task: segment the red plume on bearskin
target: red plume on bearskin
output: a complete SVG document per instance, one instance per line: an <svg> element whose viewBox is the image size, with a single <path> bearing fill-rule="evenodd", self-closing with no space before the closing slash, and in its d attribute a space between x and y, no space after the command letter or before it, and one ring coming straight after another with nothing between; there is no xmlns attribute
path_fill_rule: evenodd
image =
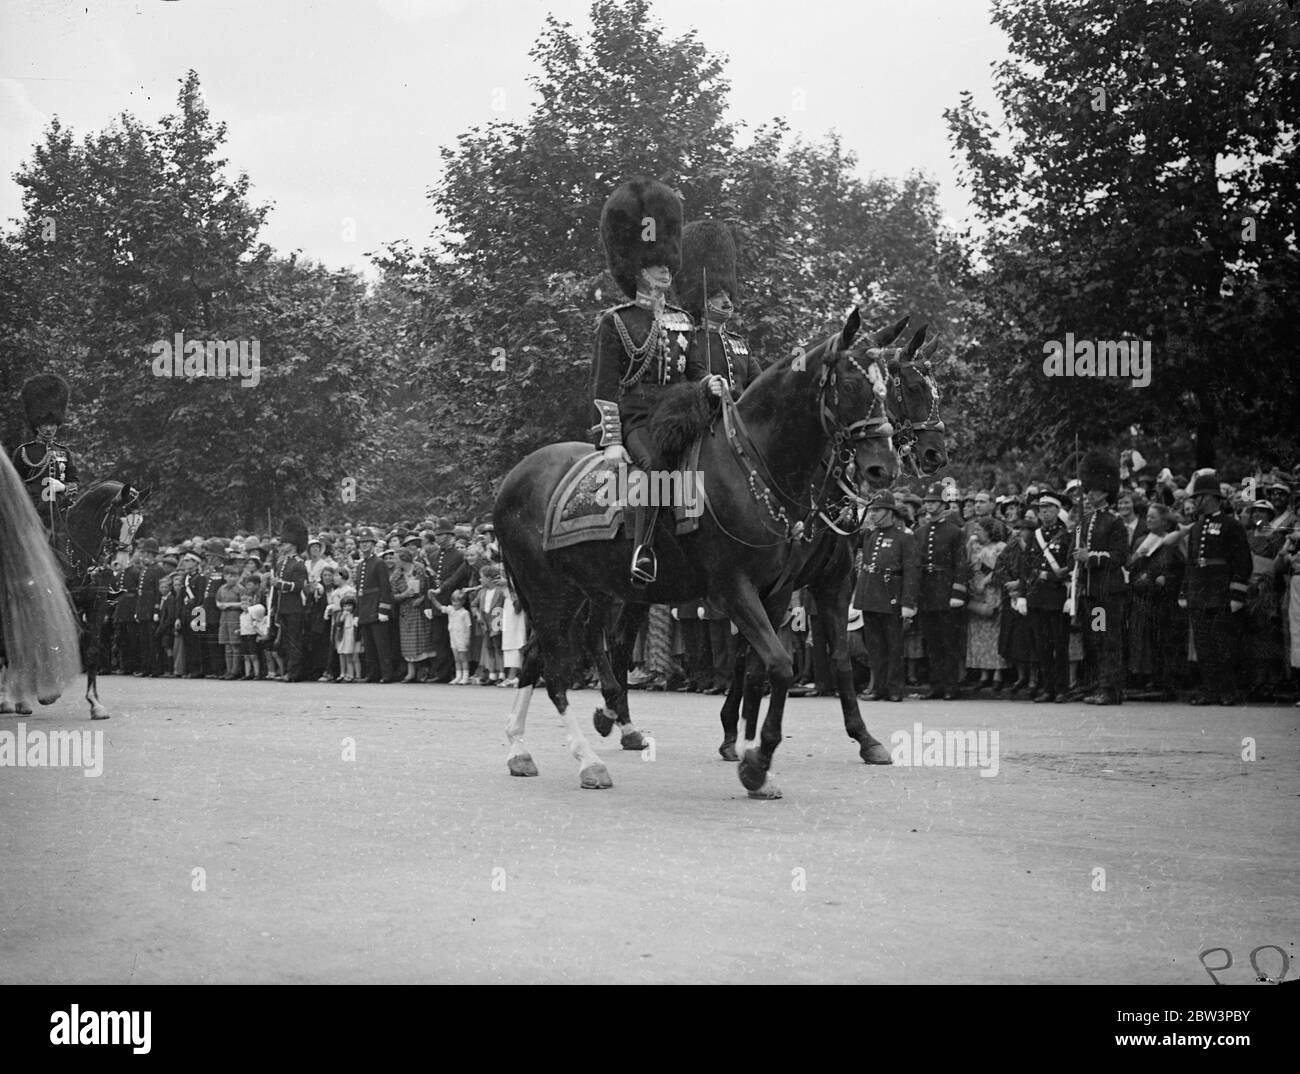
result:
<svg viewBox="0 0 1300 1074"><path fill-rule="evenodd" d="M602 210L600 229L609 271L627 297L634 298L637 292L637 281L641 269L660 265L667 266L675 277L680 269L682 250L682 203L676 192L662 183L641 176L620 185L611 195Z"/></svg>
<svg viewBox="0 0 1300 1074"><path fill-rule="evenodd" d="M9 698L26 701L34 696L43 704L52 703L81 669L78 626L62 573L48 542L45 531L18 474L6 455L0 452L0 619L7 662L6 676Z"/></svg>
<svg viewBox="0 0 1300 1074"><path fill-rule="evenodd" d="M1120 479L1118 461L1114 459L1106 452L1094 450L1085 454L1080 464L1080 478L1082 491L1103 491L1112 502L1118 498Z"/></svg>
<svg viewBox="0 0 1300 1074"><path fill-rule="evenodd" d="M283 522L279 539L283 543L292 543L300 554L306 551L309 539L307 526L303 520L296 516L288 516Z"/></svg>
<svg viewBox="0 0 1300 1074"><path fill-rule="evenodd" d="M696 320L703 319L707 296L703 293L705 272L709 294L725 289L734 303L738 302L736 275L736 247L730 232L723 224L709 220L700 220L687 225L682 234L681 270L676 289L681 304Z"/></svg>
<svg viewBox="0 0 1300 1074"><path fill-rule="evenodd" d="M51 423L61 426L64 422L69 396L69 386L63 378L55 374L38 374L26 379L20 390L20 396L29 425L34 429L39 425Z"/></svg>

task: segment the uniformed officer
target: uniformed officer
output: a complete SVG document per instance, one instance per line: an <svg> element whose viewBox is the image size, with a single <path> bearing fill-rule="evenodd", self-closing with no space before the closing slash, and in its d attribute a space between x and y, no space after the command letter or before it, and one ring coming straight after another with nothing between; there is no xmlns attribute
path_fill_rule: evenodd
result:
<svg viewBox="0 0 1300 1074"><path fill-rule="evenodd" d="M962 609L966 603L969 562L964 550L961 527L948 513L944 484L936 481L927 488L923 502L925 517L916 530L915 537L920 559L918 610L931 684L929 699L957 699L960 680L964 670L964 646L962 642Z"/></svg>
<svg viewBox="0 0 1300 1074"><path fill-rule="evenodd" d="M703 379L708 372L689 342L694 326L687 311L664 301L681 261L682 206L678 195L660 182L638 177L616 188L603 208L600 230L610 272L630 302L604 311L597 323L592 375L592 399L599 418L599 443L609 461L629 463L648 471L653 468L653 448L647 432L652 411L666 386L678 381ZM638 584L652 583L658 570L652 544L657 505L633 510L634 542L631 578ZM718 396L726 389L720 377L711 378L711 387Z"/></svg>
<svg viewBox="0 0 1300 1074"><path fill-rule="evenodd" d="M1128 585L1123 571L1128 559L1128 531L1123 521L1111 509L1119 494L1119 466L1106 452L1089 452L1080 464L1082 494L1081 519L1072 559L1081 569L1077 589L1079 615L1092 688L1084 700L1086 704L1119 704L1123 701L1124 673L1124 608Z"/></svg>
<svg viewBox="0 0 1300 1074"><path fill-rule="evenodd" d="M1190 702L1197 705L1237 704L1240 698L1236 672L1240 654L1241 612L1245 605L1253 561L1244 528L1225 506L1218 478L1211 472L1197 476L1190 492L1198 515L1188 535L1187 569L1178 603L1188 611L1201 678L1201 693Z"/></svg>
<svg viewBox="0 0 1300 1074"><path fill-rule="evenodd" d="M151 677L158 677L161 673L161 649L156 631L159 607L162 596L160 589L161 582L167 571L156 562L159 548L156 538L148 537L137 543L140 565L137 582L134 620L136 625L139 668L136 674Z"/></svg>
<svg viewBox="0 0 1300 1074"><path fill-rule="evenodd" d="M457 546L456 528L448 518L436 520L434 528L434 544L426 553L428 597L432 611L433 655L431 680L437 683L450 683L455 673L455 664L450 642L448 614L454 592L477 583L476 573Z"/></svg>
<svg viewBox="0 0 1300 1074"><path fill-rule="evenodd" d="M286 665L285 682L300 682L306 676L306 592L310 581L306 562L302 557L308 546L308 531L305 522L297 516L285 517L278 540L280 557L275 578L276 605L280 632L280 642Z"/></svg>
<svg viewBox="0 0 1300 1074"><path fill-rule="evenodd" d="M1025 560L1026 569L1025 586L1029 623L1040 669L1040 692L1034 698L1034 702L1066 702L1069 675L1068 643L1069 639L1069 618L1064 609L1068 594L1067 586L1072 565L1072 535L1060 518L1061 511L1073 505L1066 495L1042 492L1037 503L1038 528L1034 530Z"/></svg>
<svg viewBox="0 0 1300 1074"><path fill-rule="evenodd" d="M850 615L856 607L863 613L863 637L873 675L872 700L902 701L905 678L903 643L904 622L916 614L921 579L920 562L916 537L901 522L902 513L891 491L883 491L875 497L868 512L868 521L872 528L865 537L862 550L862 568L859 574Z"/></svg>
<svg viewBox="0 0 1300 1074"><path fill-rule="evenodd" d="M65 419L69 393L67 382L56 374L39 374L25 380L19 392L28 423L37 437L18 446L13 453L12 460L41 519L52 534L61 531L63 515L68 504L78 491L78 476L70 450L54 438Z"/></svg>
<svg viewBox="0 0 1300 1074"><path fill-rule="evenodd" d="M739 295L736 274L736 252L731 234L723 224L708 220L690 222L683 230L681 270L677 278L677 289L682 305L695 321L690 342L692 353L701 356L709 373L723 378L734 400L762 372L744 337L731 327Z"/></svg>

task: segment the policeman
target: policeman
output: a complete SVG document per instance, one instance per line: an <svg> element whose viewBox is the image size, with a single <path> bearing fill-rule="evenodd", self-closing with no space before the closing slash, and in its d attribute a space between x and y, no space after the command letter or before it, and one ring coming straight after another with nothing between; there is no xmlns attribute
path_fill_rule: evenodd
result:
<svg viewBox="0 0 1300 1074"><path fill-rule="evenodd" d="M166 575L166 570L156 562L159 546L156 538L148 537L139 542L137 549L141 563L137 580L134 620L136 627L139 667L135 674L142 676L157 677L161 674L161 652L156 631L158 619L159 606L162 596L160 589L162 580Z"/></svg>
<svg viewBox="0 0 1300 1074"><path fill-rule="evenodd" d="M40 517L53 535L62 528L61 520L68 504L78 491L77 472L70 450L54 439L65 419L69 393L67 381L55 374L39 374L25 380L19 392L28 423L37 437L18 446L13 453L12 460Z"/></svg>
<svg viewBox="0 0 1300 1074"><path fill-rule="evenodd" d="M872 700L902 701L905 676L903 641L904 622L916 614L921 578L917 539L900 521L902 513L890 491L883 491L875 497L868 512L868 522L873 527L863 541L862 568L859 574L850 615L857 609L863 613L863 635L873 676Z"/></svg>
<svg viewBox="0 0 1300 1074"><path fill-rule="evenodd" d="M1080 464L1081 490L1084 498L1073 561L1079 565L1080 576L1078 580L1079 618L1094 689L1083 699L1087 704L1105 705L1122 703L1124 680L1124 607L1128 586L1123 572L1128 558L1128 531L1123 521L1110 509L1119 494L1119 465L1103 452L1089 452Z"/></svg>
<svg viewBox="0 0 1300 1074"><path fill-rule="evenodd" d="M608 461L633 464L647 471L653 468L653 451L648 429L652 410L668 385L683 380L699 380L708 375L701 358L689 344L694 325L686 311L664 300L681 262L682 206L677 193L655 180L636 178L615 189L602 210L601 234L610 273L631 302L604 311L597 323L592 375L592 400L599 417L599 443ZM633 510L634 546L631 573L634 584L653 583L658 569L652 543L658 505ZM721 377L711 377L709 386L718 397L726 390Z"/></svg>
<svg viewBox="0 0 1300 1074"><path fill-rule="evenodd" d="M761 370L744 337L733 329L735 304L739 299L734 242L727 228L719 222L703 220L690 223L683 229L681 270L677 278L677 290L683 306L698 326L692 330L690 345L693 353L706 364L708 373L722 377L734 400L760 374Z"/></svg>
<svg viewBox="0 0 1300 1074"><path fill-rule="evenodd" d="M286 664L285 682L298 682L304 680L306 669L306 594L309 582L308 568L302 557L308 546L308 531L305 522L299 517L291 516L284 519L279 538L280 560L276 574L276 603L282 648Z"/></svg>
<svg viewBox="0 0 1300 1074"><path fill-rule="evenodd" d="M1025 586L1029 623L1040 668L1040 693L1033 698L1035 702L1065 703L1069 676L1068 642L1069 638L1069 616L1064 612L1071 566L1072 535L1060 518L1061 511L1073 505L1065 494L1042 492L1037 501L1038 528L1033 531L1025 561Z"/></svg>
<svg viewBox="0 0 1300 1074"><path fill-rule="evenodd" d="M966 603L969 563L964 551L961 527L947 510L944 485L937 481L927 488L923 502L925 517L914 533L920 561L918 609L926 656L930 669L931 690L927 698L952 700L958 697L958 684L964 669L964 648L962 644L962 609Z"/></svg>
<svg viewBox="0 0 1300 1074"><path fill-rule="evenodd" d="M1197 516L1188 535L1187 569L1178 603L1188 611L1201 678L1201 693L1190 701L1196 705L1235 705L1241 700L1236 679L1241 634L1240 613L1245 605L1253 562L1245 530L1224 504L1221 487L1214 473L1204 473L1195 478L1191 493Z"/></svg>

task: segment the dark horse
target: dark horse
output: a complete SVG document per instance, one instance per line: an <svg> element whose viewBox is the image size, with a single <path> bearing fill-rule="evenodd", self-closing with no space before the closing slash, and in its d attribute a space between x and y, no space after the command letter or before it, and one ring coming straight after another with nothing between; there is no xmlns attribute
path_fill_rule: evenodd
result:
<svg viewBox="0 0 1300 1074"><path fill-rule="evenodd" d="M782 713L794 666L774 629L789 600L792 557L821 529L823 507L840 497L841 457L851 455L859 485L886 487L897 477L898 463L888 435L869 435L885 423L881 405L888 386L875 361L859 362L879 340L860 334L861 320L856 308L839 331L810 349L785 357L763 373L734 405L728 398L703 439L699 463L704 485L704 511L697 531L681 536L661 534L659 582L634 588L627 573L631 543L622 538L544 551L542 537L547 506L555 488L577 460L593 451L588 443L562 443L539 449L520 462L505 478L493 509L496 531L509 578L530 621L533 639L526 651L507 731L511 746L507 764L513 775L534 776L538 771L522 742L528 705L537 680L545 675L547 693L566 723L568 749L579 763L581 787L611 787L613 781L568 708L567 686L584 654L597 651L604 698L616 721L630 729L626 700L626 669L632 641L649 604L706 599L733 621L755 651L756 678L768 677L773 689L759 744L746 750L738 773L751 798L780 797L768 774L780 740ZM895 338L902 325L886 330L884 342Z"/></svg>
<svg viewBox="0 0 1300 1074"><path fill-rule="evenodd" d="M869 732L861 716L849 657L847 619L852 596L852 559L862 519L860 511L848 528L841 525L824 529L806 549L805 557L793 576L792 589L809 588L831 641L831 661L847 735L859 744L859 755L866 764L891 764L889 752ZM908 346L884 353L890 375L888 418L894 431L893 443L916 476L932 474L947 464L944 427L939 415L939 391L928 366L938 342L937 337L924 344L925 327L917 331ZM747 740L754 739L762 685L746 672L747 645L741 640L737 647L736 670L720 715L724 736L718 752L726 760L739 760L735 747L743 697Z"/></svg>
<svg viewBox="0 0 1300 1074"><path fill-rule="evenodd" d="M149 492L115 480L95 482L69 507L66 516L66 535L61 535L57 543L64 579L81 627L81 660L87 679L85 698L90 706L92 719L107 719L110 715L98 697L97 678L102 630L108 612L114 574L111 563L118 551L129 547L132 534L123 532L123 519L146 499ZM12 710L22 714L31 713L29 699L24 697L11 698L0 696L0 713Z"/></svg>

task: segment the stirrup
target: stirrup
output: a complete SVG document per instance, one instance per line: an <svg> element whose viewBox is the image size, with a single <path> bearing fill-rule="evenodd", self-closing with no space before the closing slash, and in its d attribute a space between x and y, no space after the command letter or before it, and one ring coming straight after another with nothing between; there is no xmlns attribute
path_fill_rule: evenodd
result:
<svg viewBox="0 0 1300 1074"><path fill-rule="evenodd" d="M652 584L656 580L657 570L657 561L654 550L644 545L637 545L632 558L631 574L633 582L642 585ZM643 560L648 561L648 568L641 566Z"/></svg>

